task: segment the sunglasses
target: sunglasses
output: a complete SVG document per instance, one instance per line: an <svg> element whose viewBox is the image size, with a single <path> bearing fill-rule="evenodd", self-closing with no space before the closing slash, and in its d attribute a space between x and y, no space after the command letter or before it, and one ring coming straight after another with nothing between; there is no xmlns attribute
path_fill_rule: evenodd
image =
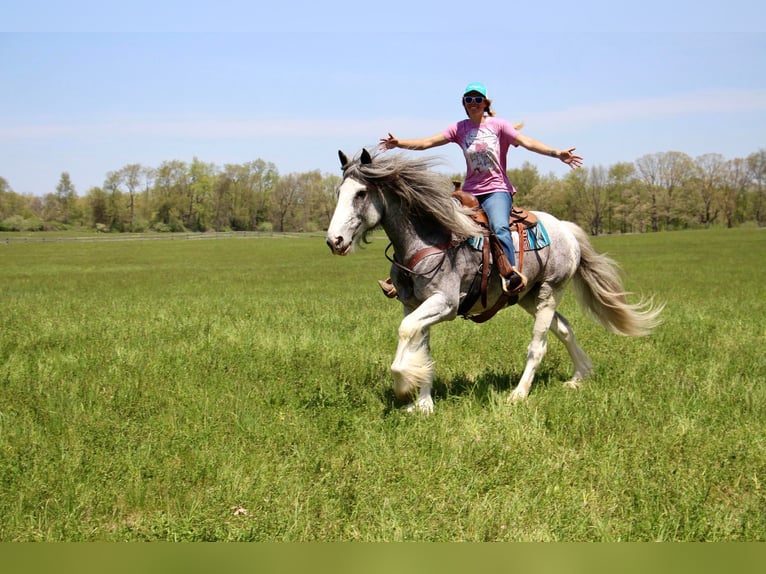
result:
<svg viewBox="0 0 766 574"><path fill-rule="evenodd" d="M466 96L462 99L466 104L470 104L474 103L479 104L483 103L485 98L481 96Z"/></svg>

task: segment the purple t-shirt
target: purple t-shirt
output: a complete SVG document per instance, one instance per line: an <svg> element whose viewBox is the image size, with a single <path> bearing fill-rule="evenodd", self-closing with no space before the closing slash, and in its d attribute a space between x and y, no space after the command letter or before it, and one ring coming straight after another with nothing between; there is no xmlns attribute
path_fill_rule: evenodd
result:
<svg viewBox="0 0 766 574"><path fill-rule="evenodd" d="M451 142L457 143L463 151L466 161L467 172L462 190L475 195L479 195L493 192L506 191L515 195L516 191L506 176L506 158L509 147L519 145L516 139L518 132L508 121L495 117L488 117L480 124L475 124L469 119L460 121L447 128L442 134Z"/></svg>

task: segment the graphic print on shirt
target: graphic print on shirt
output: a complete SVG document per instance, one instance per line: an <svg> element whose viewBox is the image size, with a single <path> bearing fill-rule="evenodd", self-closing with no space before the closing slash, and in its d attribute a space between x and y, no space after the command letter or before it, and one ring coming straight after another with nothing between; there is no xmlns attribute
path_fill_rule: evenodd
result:
<svg viewBox="0 0 766 574"><path fill-rule="evenodd" d="M497 135L491 130L485 127L481 127L471 129L466 133L463 147L465 150L465 155L472 173L484 173L499 169L499 141Z"/></svg>

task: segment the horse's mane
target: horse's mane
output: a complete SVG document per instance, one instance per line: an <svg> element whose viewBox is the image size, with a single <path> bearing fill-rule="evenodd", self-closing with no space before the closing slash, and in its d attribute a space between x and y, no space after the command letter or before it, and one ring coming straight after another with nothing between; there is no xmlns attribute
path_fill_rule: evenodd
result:
<svg viewBox="0 0 766 574"><path fill-rule="evenodd" d="M362 181L368 181L382 191L390 193L398 197L404 210L420 217L430 217L441 226L459 238L466 238L483 234L481 230L468 215L468 211L460 206L452 197L454 187L449 178L432 170L441 160L435 157L418 157L414 158L398 153L371 152L370 156L372 161L368 163L361 161L359 155L345 166L344 175Z"/></svg>

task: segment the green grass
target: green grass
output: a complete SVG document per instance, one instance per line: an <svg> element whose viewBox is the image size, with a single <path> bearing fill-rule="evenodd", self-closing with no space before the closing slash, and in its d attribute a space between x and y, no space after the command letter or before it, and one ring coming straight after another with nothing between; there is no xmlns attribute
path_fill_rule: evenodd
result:
<svg viewBox="0 0 766 574"><path fill-rule="evenodd" d="M667 302L664 324L652 338L628 339L610 335L583 316L569 294L562 307L595 366L595 374L580 392L561 387L572 369L563 346L552 340L529 399L520 405L506 405L505 396L521 374L532 322L520 309L509 309L482 326L460 319L433 329L436 412L430 417L406 415L393 397L389 370L402 308L383 297L374 281L387 275L383 238L349 258L332 257L320 238L279 238L120 242L0 244L0 541L244 540L267 541L348 540L634 540L766 540L766 234L753 228L598 238L593 242L623 264L628 287Z"/></svg>

